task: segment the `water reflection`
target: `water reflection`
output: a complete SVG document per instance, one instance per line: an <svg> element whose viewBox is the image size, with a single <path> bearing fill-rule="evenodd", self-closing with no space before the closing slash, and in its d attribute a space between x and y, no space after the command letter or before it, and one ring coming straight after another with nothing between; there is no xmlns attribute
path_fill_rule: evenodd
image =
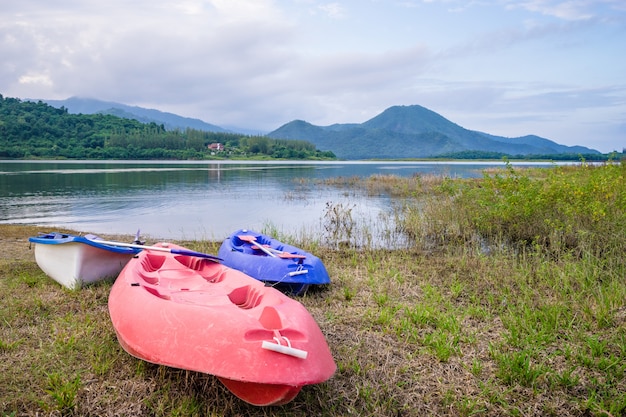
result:
<svg viewBox="0 0 626 417"><path fill-rule="evenodd" d="M355 223L364 227L367 222L372 230L381 225L391 209L391 201L385 195L365 195L357 190L341 190L321 185L320 180L336 177L366 177L376 174L407 176L433 174L454 177L477 177L484 168L505 165L501 163L359 162L251 162L229 161L224 162L50 161L0 161L0 223L34 224L75 229L83 232L133 234L140 228L145 236L167 239L223 239L234 230L242 228L260 230L269 225L285 234L294 235L310 233L317 235L322 234L328 205L351 207Z"/></svg>

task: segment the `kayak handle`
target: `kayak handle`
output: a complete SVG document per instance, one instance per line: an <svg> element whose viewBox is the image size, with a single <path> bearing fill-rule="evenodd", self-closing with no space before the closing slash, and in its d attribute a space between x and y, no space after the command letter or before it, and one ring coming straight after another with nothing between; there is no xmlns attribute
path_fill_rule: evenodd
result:
<svg viewBox="0 0 626 417"><path fill-rule="evenodd" d="M286 337L282 336L282 337L287 343L287 345L282 345L279 338L274 337L275 343L268 341L262 341L262 348L268 350L296 357L302 359L307 359L308 352L303 350L291 347L291 343Z"/></svg>
<svg viewBox="0 0 626 417"><path fill-rule="evenodd" d="M299 275L306 274L309 272L307 269L301 269L287 273L291 277Z"/></svg>

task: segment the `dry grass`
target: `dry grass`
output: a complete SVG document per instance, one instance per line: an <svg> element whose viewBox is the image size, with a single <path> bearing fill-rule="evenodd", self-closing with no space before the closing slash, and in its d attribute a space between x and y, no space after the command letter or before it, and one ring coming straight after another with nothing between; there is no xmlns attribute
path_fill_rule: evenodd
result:
<svg viewBox="0 0 626 417"><path fill-rule="evenodd" d="M472 360L488 360L488 343L497 340L498 320L480 321L468 318L462 323L468 333L476 335L476 341L463 348L464 354L443 362L408 335L395 334L376 318L387 303L408 306L421 302L424 284L445 289L452 269L458 272L458 263L452 260L428 259L417 253L380 252L367 255L350 251L329 251L322 253L335 280L330 288L309 293L302 300L325 333L339 367L337 374L327 383L308 387L291 403L280 408L256 408L243 403L232 396L211 376L147 364L129 356L118 345L109 321L106 303L110 283L86 287L79 291L66 291L41 273L34 262L26 238L38 230L26 228L3 228L2 238L8 250L2 260L4 273L0 290L12 300L3 306L3 319L7 321L1 333L3 362L0 368L1 404L6 413L28 416L58 413L49 384L51 374L58 374L66 384L77 377L81 380L76 396L74 414L79 415L370 415L392 415L457 414L457 399L472 397L481 391L480 382L493 377L493 370L483 369L483 378L476 378L470 372ZM387 294L387 302L381 301L380 294ZM391 279L384 283L379 276L386 276Z"/></svg>
<svg viewBox="0 0 626 417"><path fill-rule="evenodd" d="M78 377L74 409L66 414L109 416L200 415L231 416L335 415L407 416L428 415L585 415L584 394L601 374L578 369L579 382L574 387L559 387L546 378L532 385L502 383L498 378L499 366L494 355L494 347L503 344L508 332L500 318L506 309L498 293L515 267L511 262L462 255L434 256L420 252L384 251L322 250L321 255L335 280L329 288L311 292L301 299L318 322L326 336L338 366L337 374L327 383L306 387L294 401L282 407L257 408L238 401L212 376L148 364L128 356L119 346L108 318L107 299L110 282L73 291L65 290L41 273L34 262L26 240L37 229L0 228L5 246L0 292L3 296L1 341L0 404L6 416L63 415L54 398L50 375L58 375L65 387ZM427 337L439 333L452 352L441 351L437 341ZM563 359L553 358L553 373L562 373ZM458 324L448 328L445 324L453 316ZM411 316L419 305L424 307L421 315ZM194 248L204 250L214 245L205 243Z"/></svg>

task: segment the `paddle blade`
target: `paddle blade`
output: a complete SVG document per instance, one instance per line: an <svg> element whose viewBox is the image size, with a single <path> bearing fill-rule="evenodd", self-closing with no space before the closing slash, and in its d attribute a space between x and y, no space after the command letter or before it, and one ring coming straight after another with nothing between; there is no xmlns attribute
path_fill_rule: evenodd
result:
<svg viewBox="0 0 626 417"><path fill-rule="evenodd" d="M241 240L252 244L256 244L258 249L262 250L266 254L271 257L276 257L276 255L266 248L259 244L254 236L246 235L238 235L237 237Z"/></svg>
<svg viewBox="0 0 626 417"><path fill-rule="evenodd" d="M259 244L254 236L248 235L238 235L237 238L245 242L253 244L251 247L252 249L261 250L267 254L273 257L279 257L285 259L305 259L306 255L294 254L278 250L273 248L269 245L263 245Z"/></svg>
<svg viewBox="0 0 626 417"><path fill-rule="evenodd" d="M278 254L278 257L288 259L304 259L307 257L304 255L294 254L283 252L285 253L282 253Z"/></svg>

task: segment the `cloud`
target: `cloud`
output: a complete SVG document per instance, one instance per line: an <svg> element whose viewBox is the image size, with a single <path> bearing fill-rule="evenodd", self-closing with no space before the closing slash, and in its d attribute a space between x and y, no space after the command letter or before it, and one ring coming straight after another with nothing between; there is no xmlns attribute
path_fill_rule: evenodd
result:
<svg viewBox="0 0 626 417"><path fill-rule="evenodd" d="M626 85L617 85L592 88L550 88L543 91L529 88L527 93L523 93L509 96L507 100L514 101L514 106L510 106L511 110L526 111L531 111L534 109L541 109L541 112L562 112L592 109L592 108L597 110L603 108L608 109L626 105Z"/></svg>
<svg viewBox="0 0 626 417"><path fill-rule="evenodd" d="M47 87L53 84L50 78L47 74L39 74L29 73L31 74L26 74L20 77L18 82L21 84L34 84Z"/></svg>
<svg viewBox="0 0 626 417"><path fill-rule="evenodd" d="M44 92L55 96L80 92L87 95L104 95L103 99L113 99L120 96L154 99L167 92L171 95L190 93L206 87L223 85L225 79L249 79L268 71L273 72L277 64L290 58L285 40L293 38L291 24L283 23L280 15L267 1L213 1L208 8L207 2L170 3L163 1L152 3L142 13L129 11L134 19L125 19L121 10L115 9L121 16L109 14L98 18L98 8L72 10L71 24L59 24L54 12L48 21L35 13L24 23L17 22L0 26L0 53L21 65L2 64L3 80L13 80L13 85L21 78L47 70L49 89ZM122 89L133 89L124 95ZM26 60L22 56L24 51L28 51ZM184 19L180 15L194 15Z"/></svg>
<svg viewBox="0 0 626 417"><path fill-rule="evenodd" d="M149 107L205 120L211 123L271 130L293 119L304 119L317 124L363 122L394 104L422 104L456 121L485 122L471 127L489 131L490 123L519 115L526 123L560 119L557 128L570 113L588 112L603 121L602 113L613 115L617 109L624 109L623 68L619 53L623 38L624 0L468 0L133 0L56 0L22 0L5 3L0 13L0 94L17 97L61 99L76 95ZM527 127L538 133L530 124L507 126L521 135Z"/></svg>
<svg viewBox="0 0 626 417"><path fill-rule="evenodd" d="M625 11L626 7L623 1L619 0L568 0L564 1L560 0L529 0L525 1L513 0L506 0L507 7L512 8L521 8L529 11L570 21L575 20L586 20L603 15L610 14L615 11Z"/></svg>
<svg viewBox="0 0 626 417"><path fill-rule="evenodd" d="M428 48L419 44L414 47L378 53L347 53L325 56L315 59L309 59L303 62L307 67L300 69L305 79L314 81L315 93L323 92L329 94L346 90L367 89L371 90L372 86L379 88L389 87L399 82L406 83L408 79L414 78L420 75L425 67L429 63L430 55Z"/></svg>
<svg viewBox="0 0 626 417"><path fill-rule="evenodd" d="M318 8L320 10L324 13L329 17L333 19L339 19L345 16L344 8L342 7L340 3L326 3L328 4L319 5Z"/></svg>

